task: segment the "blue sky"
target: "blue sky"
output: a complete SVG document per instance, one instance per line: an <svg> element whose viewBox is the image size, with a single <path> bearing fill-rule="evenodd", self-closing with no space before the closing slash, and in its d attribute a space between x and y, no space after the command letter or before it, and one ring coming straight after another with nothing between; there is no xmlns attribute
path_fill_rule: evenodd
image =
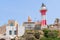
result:
<svg viewBox="0 0 60 40"><path fill-rule="evenodd" d="M41 5L43 2L46 6L48 10L47 13L46 17L47 21L47 24L51 24L54 23L55 18L60 18L60 0L0 0L0 26L4 24L8 24L7 23L9 19L13 20L11 19L16 20L18 21L20 25L25 21L27 21L27 17L30 16L31 16L33 22L34 21L41 20L41 15L39 11L41 7Z"/></svg>

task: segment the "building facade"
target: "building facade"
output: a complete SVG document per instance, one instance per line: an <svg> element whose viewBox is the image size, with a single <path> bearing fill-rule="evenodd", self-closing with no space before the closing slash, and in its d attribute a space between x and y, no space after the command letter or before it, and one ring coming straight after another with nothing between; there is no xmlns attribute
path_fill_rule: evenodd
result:
<svg viewBox="0 0 60 40"><path fill-rule="evenodd" d="M25 30L34 30L35 24L35 22L32 22L31 18L28 16L28 21L23 23L23 25L25 28Z"/></svg>
<svg viewBox="0 0 60 40"><path fill-rule="evenodd" d="M0 39L10 40L16 37L16 36L20 36L19 37L23 35L25 31L25 28L24 27L19 25L16 21L12 20L9 20L8 23L9 24L7 24L0 29L2 31L4 31L0 33Z"/></svg>

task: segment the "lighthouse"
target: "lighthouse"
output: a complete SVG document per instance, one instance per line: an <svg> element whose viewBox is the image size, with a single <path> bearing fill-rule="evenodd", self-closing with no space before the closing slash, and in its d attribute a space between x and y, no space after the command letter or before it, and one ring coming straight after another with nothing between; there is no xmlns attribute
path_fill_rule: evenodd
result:
<svg viewBox="0 0 60 40"><path fill-rule="evenodd" d="M42 3L41 10L40 9L41 17L41 29L46 28L47 28L46 16L46 12L47 12L46 6Z"/></svg>

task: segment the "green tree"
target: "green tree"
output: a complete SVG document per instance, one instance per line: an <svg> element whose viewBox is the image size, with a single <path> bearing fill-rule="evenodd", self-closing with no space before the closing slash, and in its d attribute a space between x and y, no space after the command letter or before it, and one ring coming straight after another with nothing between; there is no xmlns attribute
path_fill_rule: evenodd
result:
<svg viewBox="0 0 60 40"><path fill-rule="evenodd" d="M54 30L44 29L43 32L44 32L44 36L48 38L48 37L55 38L58 36L58 31Z"/></svg>
<svg viewBox="0 0 60 40"><path fill-rule="evenodd" d="M47 34L52 31L48 29L43 29L44 35L45 37L49 37L48 36Z"/></svg>
<svg viewBox="0 0 60 40"><path fill-rule="evenodd" d="M49 31L47 35L49 36L47 37L53 38L57 38L58 34L58 31L54 30L50 32Z"/></svg>

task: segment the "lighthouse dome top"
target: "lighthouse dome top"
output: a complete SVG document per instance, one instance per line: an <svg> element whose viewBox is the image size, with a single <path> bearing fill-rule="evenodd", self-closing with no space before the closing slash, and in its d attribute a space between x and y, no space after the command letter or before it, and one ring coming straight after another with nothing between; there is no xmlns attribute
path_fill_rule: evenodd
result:
<svg viewBox="0 0 60 40"><path fill-rule="evenodd" d="M42 7L47 7L43 4L45 3L42 3Z"/></svg>
<svg viewBox="0 0 60 40"><path fill-rule="evenodd" d="M43 4L45 3L42 3L41 10L46 10L46 5Z"/></svg>

